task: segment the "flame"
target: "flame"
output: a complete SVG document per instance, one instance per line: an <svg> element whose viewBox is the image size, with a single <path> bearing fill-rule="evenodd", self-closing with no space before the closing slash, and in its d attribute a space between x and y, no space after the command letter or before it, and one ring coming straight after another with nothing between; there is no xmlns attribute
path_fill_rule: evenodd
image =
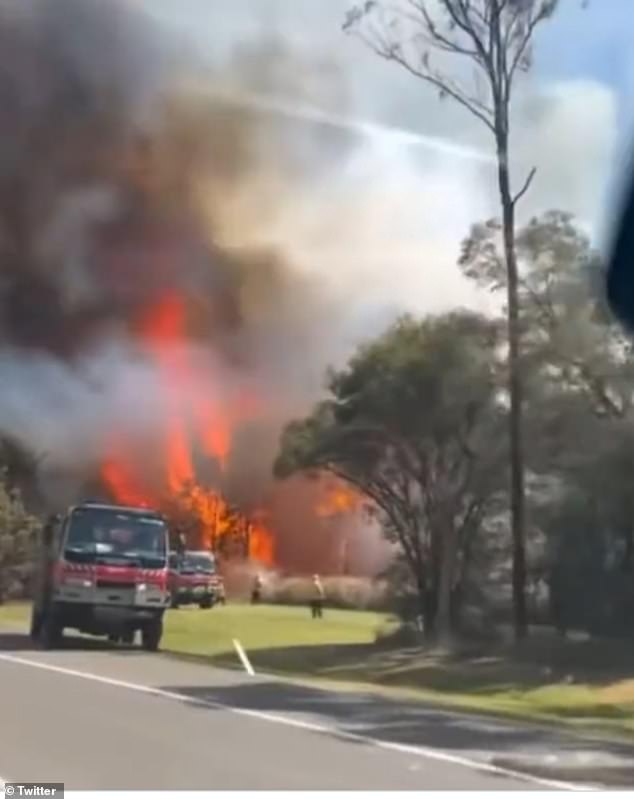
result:
<svg viewBox="0 0 634 799"><path fill-rule="evenodd" d="M153 498L138 484L136 475L130 470L122 460L112 458L106 460L102 465L102 480L110 487L111 491L118 501L131 507L138 506L142 507L154 505Z"/></svg>
<svg viewBox="0 0 634 799"><path fill-rule="evenodd" d="M259 512L254 515L250 523L249 538L249 554L250 558L266 565L270 565L274 563L274 538L271 532L266 525L266 516L264 512Z"/></svg>
<svg viewBox="0 0 634 799"><path fill-rule="evenodd" d="M195 478L191 455L184 427L180 419L176 418L170 421L167 433L166 450L167 474L167 482L171 491L175 493L179 492L188 484L193 482Z"/></svg>
<svg viewBox="0 0 634 799"><path fill-rule="evenodd" d="M231 438L230 424L228 419L223 419L218 410L211 404L200 403L197 408L196 413L200 428L200 434L201 444L206 454L216 459L223 471L226 467L228 458L230 452Z"/></svg>
<svg viewBox="0 0 634 799"><path fill-rule="evenodd" d="M182 340L186 332L185 302L175 293L167 293L141 317L138 330L140 336L148 346L153 348L159 360L164 360L165 352L164 348L165 344L173 344Z"/></svg>
<svg viewBox="0 0 634 799"><path fill-rule="evenodd" d="M342 481L332 481L324 485L325 497L316 505L316 514L320 517L325 518L329 518L345 514L353 513L359 509L362 503L362 498L359 493Z"/></svg>
<svg viewBox="0 0 634 799"><path fill-rule="evenodd" d="M249 557L254 560L266 565L273 565L274 561L274 541L271 532L262 526L253 526L250 534L249 545Z"/></svg>
<svg viewBox="0 0 634 799"><path fill-rule="evenodd" d="M187 309L184 299L175 293L167 293L142 314L135 329L140 347L158 367L167 422L158 446L163 471L160 488L149 491L130 449L122 444L120 437L113 436L111 450L101 469L102 480L116 500L131 505L151 505L164 509L167 514L178 520L186 518L193 523L198 532L198 545L217 551L226 537L242 538L248 545L247 556L266 565L274 564L274 536L267 528L261 514L249 519L233 511L219 492L201 485L197 479L192 448L192 437L203 453L215 460L221 470L225 469L230 452L232 427L238 419L254 413L259 405L252 396L239 397L230 414L217 403L204 397L205 392L196 390L196 368L190 361L185 343L187 339Z"/></svg>

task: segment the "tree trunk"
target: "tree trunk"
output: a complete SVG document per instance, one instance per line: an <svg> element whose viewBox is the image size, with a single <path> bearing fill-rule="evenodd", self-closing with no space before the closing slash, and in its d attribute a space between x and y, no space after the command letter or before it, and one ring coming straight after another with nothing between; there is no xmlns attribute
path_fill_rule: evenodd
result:
<svg viewBox="0 0 634 799"><path fill-rule="evenodd" d="M454 634L460 634L462 631L462 613L464 594L463 582L459 581L452 590L451 597L451 629Z"/></svg>
<svg viewBox="0 0 634 799"><path fill-rule="evenodd" d="M624 553L622 563L622 571L627 573L632 571L634 556L634 530L630 528L631 529L626 530L624 537L625 543Z"/></svg>
<svg viewBox="0 0 634 799"><path fill-rule="evenodd" d="M438 608L436 618L436 636L441 643L450 640L452 630L451 625L451 599L455 573L457 549L457 536L453 525L449 524L443 531L442 544L442 550L438 589Z"/></svg>
<svg viewBox="0 0 634 799"><path fill-rule="evenodd" d="M515 249L515 231L514 202L511 195L508 162L508 127L506 119L498 124L496 134L499 189L502 208L504 250L507 273L507 297L508 373L510 402L509 425L511 525L512 529L512 587L515 635L518 640L524 638L527 632L526 598L525 594L526 572L525 541L525 501L522 415L523 391L520 361L520 330L518 284L518 272Z"/></svg>
<svg viewBox="0 0 634 799"><path fill-rule="evenodd" d="M418 617L422 622L422 629L423 635L426 640L430 639L433 635L434 625L434 611L430 601L430 594L432 593L422 572L418 570L416 573L416 582L418 598Z"/></svg>
<svg viewBox="0 0 634 799"><path fill-rule="evenodd" d="M436 631L437 605L437 593L432 586L428 586L425 593L424 602L424 638L429 641L433 639Z"/></svg>

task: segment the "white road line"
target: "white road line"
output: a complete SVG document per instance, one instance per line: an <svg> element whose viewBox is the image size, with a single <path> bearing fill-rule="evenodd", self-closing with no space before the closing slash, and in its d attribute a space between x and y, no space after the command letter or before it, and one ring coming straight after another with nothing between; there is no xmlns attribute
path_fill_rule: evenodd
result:
<svg viewBox="0 0 634 799"><path fill-rule="evenodd" d="M0 653L0 660L88 680L180 702L194 706L226 710L235 714L323 734L334 735L343 740L371 745L381 749L402 753L449 763L480 771L536 784L556 790L583 791L596 790L593 786L582 785L538 777L526 772L522 772L425 747L386 741L324 725L283 715L233 706L209 699L194 698L180 693L64 667L32 660L18 656Z"/></svg>
<svg viewBox="0 0 634 799"><path fill-rule="evenodd" d="M234 647L241 661L243 666L247 672L250 676L254 676L255 672L247 655L244 649L238 639L232 639Z"/></svg>

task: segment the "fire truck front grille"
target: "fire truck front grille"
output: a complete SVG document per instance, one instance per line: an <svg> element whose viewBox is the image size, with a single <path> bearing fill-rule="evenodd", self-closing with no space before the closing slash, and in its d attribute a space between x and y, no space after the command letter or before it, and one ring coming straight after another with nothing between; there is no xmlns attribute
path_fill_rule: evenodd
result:
<svg viewBox="0 0 634 799"><path fill-rule="evenodd" d="M129 582L114 580L108 580L100 579L96 581L96 588L117 589L134 589L134 584Z"/></svg>

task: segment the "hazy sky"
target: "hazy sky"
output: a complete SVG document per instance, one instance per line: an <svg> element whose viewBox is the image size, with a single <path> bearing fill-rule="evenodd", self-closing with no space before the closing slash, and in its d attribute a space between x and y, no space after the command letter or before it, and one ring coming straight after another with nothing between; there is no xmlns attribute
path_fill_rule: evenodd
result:
<svg viewBox="0 0 634 799"><path fill-rule="evenodd" d="M462 280L455 265L460 243L471 223L496 213L495 181L491 167L453 152L448 145L465 145L490 153L488 135L469 115L448 102L440 103L433 91L395 66L382 61L341 31L341 23L352 0L178 0L145 0L186 52L197 52L202 58L221 63L231 57L240 63L240 49L275 37L295 52L298 59L321 63L319 76L307 78L299 67L280 79L276 94L288 100L288 108L309 105L328 114L405 130L445 142L446 148L411 141L399 135L378 135L360 138L326 188L301 187L280 228L299 259L314 268L348 288L361 285L369 303L431 311L474 300L473 289ZM599 236L609 218L610 182L618 173L618 152L634 129L631 123L634 106L634 51L630 46L634 0L592 0L584 11L581 0L563 0L554 19L542 27L537 43L534 68L517 90L513 125L514 168L518 183L533 164L538 168L536 180L522 207L522 217L555 207L573 211L587 228ZM298 100L297 81L304 81Z"/></svg>

